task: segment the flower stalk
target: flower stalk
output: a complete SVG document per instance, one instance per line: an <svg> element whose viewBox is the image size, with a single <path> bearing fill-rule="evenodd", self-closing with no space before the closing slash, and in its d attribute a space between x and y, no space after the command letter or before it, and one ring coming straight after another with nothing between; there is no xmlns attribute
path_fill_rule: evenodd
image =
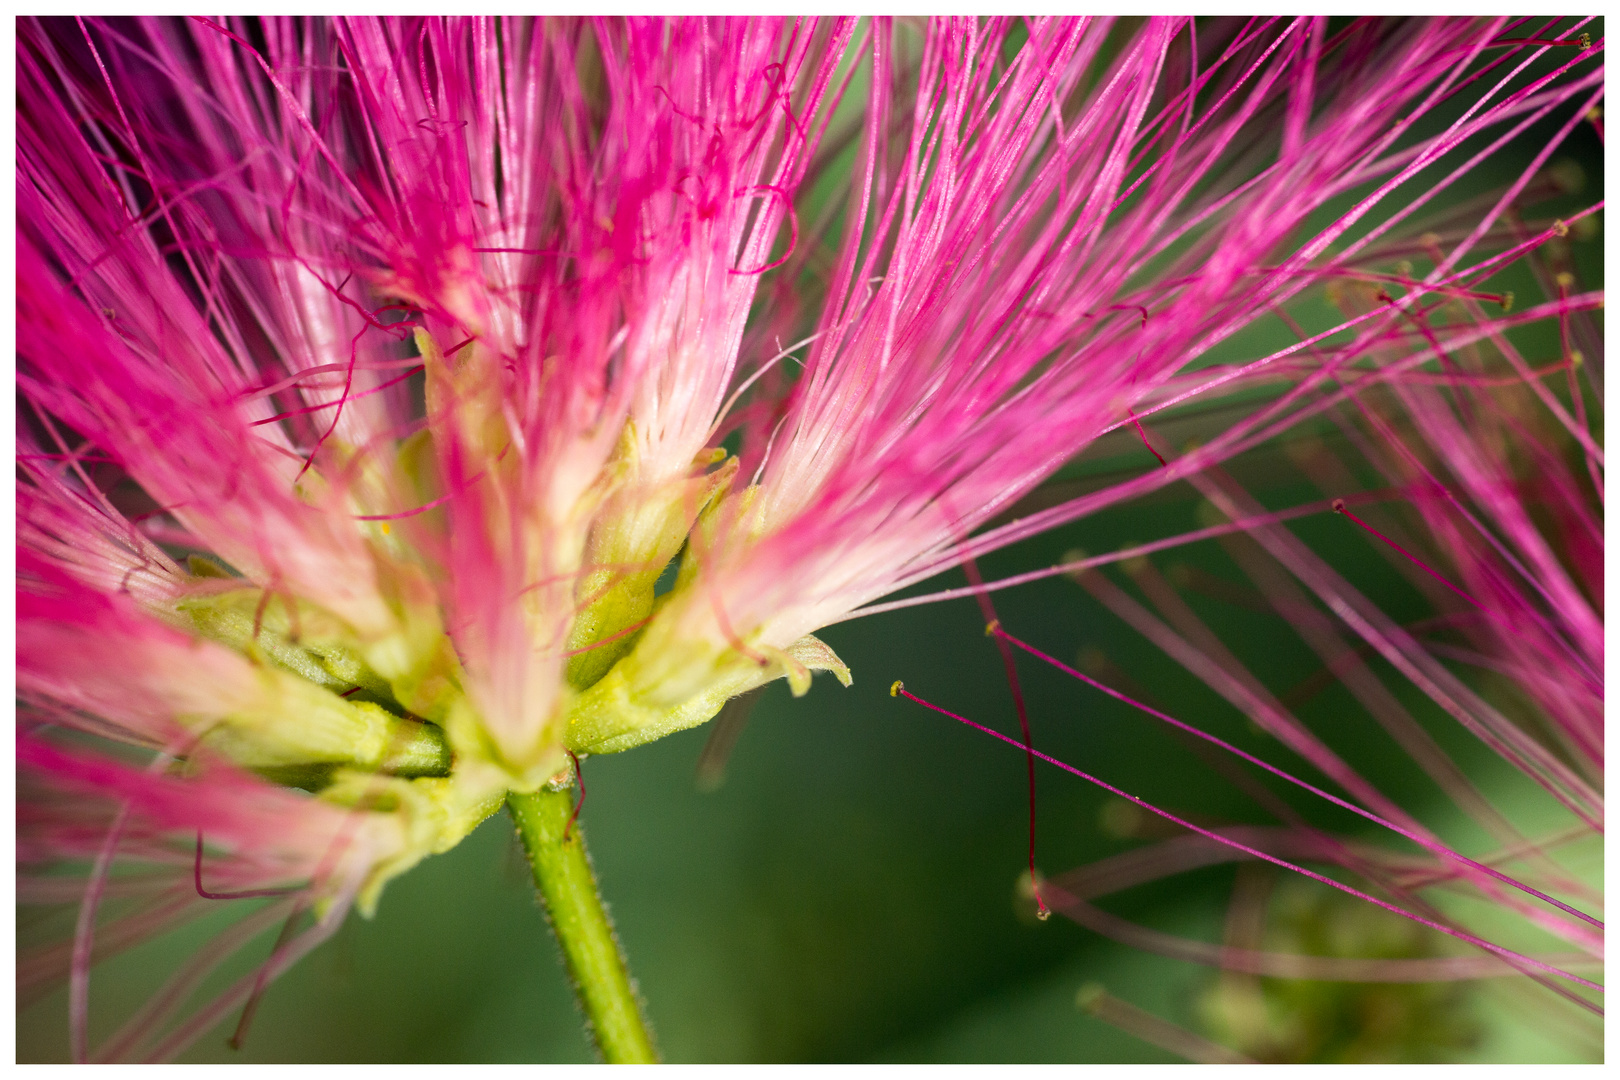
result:
<svg viewBox="0 0 1620 1080"><path fill-rule="evenodd" d="M658 1059L609 916L598 891L579 822L573 818L572 793L543 788L530 794L510 793L506 802L522 841L579 1004L602 1059L609 1064L657 1063Z"/></svg>

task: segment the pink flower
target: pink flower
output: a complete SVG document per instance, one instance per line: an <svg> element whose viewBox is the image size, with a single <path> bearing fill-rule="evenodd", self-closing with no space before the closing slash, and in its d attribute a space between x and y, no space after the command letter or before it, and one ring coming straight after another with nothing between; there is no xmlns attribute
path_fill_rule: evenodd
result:
<svg viewBox="0 0 1620 1080"><path fill-rule="evenodd" d="M19 36L18 289L20 424L19 675L25 864L94 858L71 962L76 1054L87 1055L83 1016L96 909L114 858L136 858L172 872L120 944L165 925L200 894L293 888L282 909L318 911L317 925L219 1003L160 1035L184 995L156 1004L102 1052L168 1055L419 859L457 843L511 791L532 791L565 768L567 752L619 751L709 719L729 697L783 675L802 694L813 670L850 672L812 633L892 591L1099 506L1095 495L984 529L1094 438L1195 393L1247 386L1287 367L1277 355L1235 369L1208 365L1211 350L1312 286L1448 185L1424 173L1473 138L1533 119L1600 83L1559 72L1474 106L1433 134L1414 133L1462 88L1500 25L1455 21L1353 27L1330 39L1321 20L1257 21L1202 34L1184 20L1151 20L1109 53L1110 20L940 21L918 37L881 21L697 20L598 22L379 19L24 24ZM1183 479L1237 446L1232 435L1107 498ZM149 766L116 758L107 740L145 749ZM68 749L67 728L100 736L100 749ZM673 589L655 584L679 555Z"/></svg>
<svg viewBox="0 0 1620 1080"><path fill-rule="evenodd" d="M1230 476L1214 470L1194 481L1207 498L1227 555L1249 579L1245 586L1161 570L1145 555L1123 564L1146 604L1097 573L1079 578L1088 592L1350 796L1347 802L1279 771L1276 753L1249 754L1121 694L1143 695L1120 670L1070 673L1204 740L1276 824L1192 826L1193 835L1163 836L1146 813L1125 831L1153 843L1056 877L1042 886L1046 901L1079 923L1118 941L1223 971L1201 1004L1223 1042L1269 1060L1307 1060L1329 1015L1257 976L1370 984L1350 992L1388 1017L1383 1038L1435 1039L1411 1053L1454 1053L1442 1018L1414 1013L1394 986L1528 975L1548 991L1526 999L1525 1023L1557 1021L1573 1034L1599 1014L1604 933L1601 914L1603 651L1601 628L1601 450L1589 445L1582 355L1570 345L1602 294L1574 291L1557 221L1531 254L1561 325L1563 361L1529 370L1499 319L1478 311L1411 308L1432 334L1465 327L1488 330L1479 344L1446 351L1441 371L1412 370L1395 354L1330 397L1335 430L1325 439L1296 433L1289 456L1330 501L1308 504L1344 515L1429 604L1433 614L1401 623L1384 612L1386 588L1342 547L1329 559L1306 544ZM1227 860L1243 863L1222 945L1159 932L1094 905L1110 892ZM1319 676L1288 690L1268 687L1239 644L1218 638L1181 594L1242 596L1288 622L1324 666ZM1415 785L1380 789L1302 722L1308 701L1336 684L1349 694L1334 710L1334 732L1347 739L1362 724L1380 727L1445 799ZM1240 758L1380 825L1336 835L1236 774ZM1329 884L1407 916L1405 927L1366 904L1333 913L1328 890L1285 880L1273 904L1267 861L1291 870L1322 863L1339 871ZM1109 1021L1195 1060L1207 1052L1166 1026L1118 1009ZM1299 935L1330 934L1330 955L1301 955L1280 944L1309 903ZM1491 769L1446 730L1453 722L1497 756ZM1399 329L1408 316L1386 305L1387 322L1365 332L1369 342ZM1366 1031L1360 1054L1402 1053ZM1348 314L1380 302L1369 291L1345 297ZM1423 925L1475 947L1458 951ZM1568 386L1567 400L1544 395L1547 384ZM1369 464L1384 483L1362 489ZM1406 1022L1433 1029L1398 1035Z"/></svg>

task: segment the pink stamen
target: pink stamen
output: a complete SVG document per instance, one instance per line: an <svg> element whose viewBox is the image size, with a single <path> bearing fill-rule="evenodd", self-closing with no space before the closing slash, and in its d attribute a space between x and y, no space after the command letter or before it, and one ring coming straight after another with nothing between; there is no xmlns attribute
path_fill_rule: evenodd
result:
<svg viewBox="0 0 1620 1080"><path fill-rule="evenodd" d="M59 454L37 453L15 454L16 460L43 460L92 463L121 464L117 459L100 455L67 453Z"/></svg>
<svg viewBox="0 0 1620 1080"><path fill-rule="evenodd" d="M385 514L369 515L354 515L354 520L369 521L387 521L408 518L434 509L463 493L486 476L489 470L481 470L457 489L425 504L405 511ZM506 456L511 444L508 444L496 459L496 465Z"/></svg>
<svg viewBox="0 0 1620 1080"><path fill-rule="evenodd" d="M343 410L349 398L353 382L354 366L358 361L357 351L360 338L365 334L367 327L362 327L351 340L351 354L342 392L336 404L336 410L328 427L319 437L309 453L293 482L295 487L306 471L312 467L316 457L324 443L335 431L342 417Z"/></svg>
<svg viewBox="0 0 1620 1080"><path fill-rule="evenodd" d="M245 1042L245 1038L268 983L268 962L261 967L235 1030L226 1042L233 1051L240 1051ZM295 908L284 923L271 952L270 958L271 962L281 953L291 936L292 927L303 909Z"/></svg>
<svg viewBox="0 0 1620 1080"><path fill-rule="evenodd" d="M1261 268L1261 273L1296 273L1313 278L1339 278L1356 281L1397 284L1419 294L1435 294L1457 298L1469 298L1501 305L1508 295L1504 293L1488 293L1470 289L1463 286L1414 280L1407 276L1359 270L1326 268L1313 271L1294 271L1285 267ZM1472 275L1477 268L1471 268L1456 275L1457 280ZM1392 297L1385 302L1394 302Z"/></svg>
<svg viewBox="0 0 1620 1080"><path fill-rule="evenodd" d="M581 811L586 797L586 790L583 780L581 765L579 759L573 751L565 751L573 764L575 779L579 786L580 795L566 824L562 840L564 844L569 842L571 830Z"/></svg>
<svg viewBox="0 0 1620 1080"><path fill-rule="evenodd" d="M1434 854L1483 873L1502 883L1543 901L1599 929L1605 928L1603 922L1531 887L1487 865L1461 855L1389 820L1321 789L1269 763L1193 726L1150 707L1086 675L1007 633L998 625L993 631L996 636L1116 699L1228 752L1304 790L1400 835Z"/></svg>
<svg viewBox="0 0 1620 1080"><path fill-rule="evenodd" d="M1590 40L1585 34L1575 39L1560 39L1538 38L1504 39L1492 42L1485 47L1490 48L1520 46L1573 47L1584 49L1590 48Z"/></svg>
<svg viewBox="0 0 1620 1080"><path fill-rule="evenodd" d="M194 883L197 894L207 900L230 900L288 895L300 891L293 887L247 890L231 892L210 892L204 888L202 878L202 864L204 849L203 833L199 830L197 835L194 864Z"/></svg>
<svg viewBox="0 0 1620 1080"><path fill-rule="evenodd" d="M452 492L412 509L395 513L371 515L353 515L355 520L364 521L387 521L398 520L418 515L439 507L456 496L460 492Z"/></svg>
<svg viewBox="0 0 1620 1080"><path fill-rule="evenodd" d="M1029 800L1029 830L1028 859L1031 889L1037 904L1037 917L1043 921L1051 916L1040 890L1040 882L1035 865L1036 814L1035 761L1028 715L1012 652L999 635L999 620L987 592L983 591L983 580L973 559L969 558L962 566L976 592L975 597L987 622L986 631L997 640L1027 753L1026 757Z"/></svg>
<svg viewBox="0 0 1620 1080"><path fill-rule="evenodd" d="M1454 938L1502 957L1568 980L1600 993L1605 989L1602 985L1546 963L1413 913L1328 877L1193 824L1151 804L1079 769L1041 752L1029 750L1034 756L1175 824L1256 858L1303 875L1316 881ZM1022 745L1017 740L931 703L907 691L898 681L891 689L891 695L901 696L1015 747Z"/></svg>
<svg viewBox="0 0 1620 1080"><path fill-rule="evenodd" d="M131 804L125 800L121 805L96 860L79 910L71 956L69 990L70 1048L74 1063L86 1063L89 1059L88 1017L89 1011L89 977L93 959L97 909L105 889L115 854L130 814Z"/></svg>
<svg viewBox="0 0 1620 1080"><path fill-rule="evenodd" d="M567 651L558 655L562 657L571 657L595 650L638 631L651 621L651 615L610 635L582 648Z"/></svg>
<svg viewBox="0 0 1620 1080"><path fill-rule="evenodd" d="M791 231L788 248L780 258L756 269L750 270L730 269L728 273L741 276L756 276L783 265L791 258L797 246L799 237L799 226L797 216L788 193L777 185L757 185L751 190L756 192L761 191L772 193L782 200L786 207ZM738 190L737 195L747 194L749 189Z"/></svg>
<svg viewBox="0 0 1620 1080"><path fill-rule="evenodd" d="M1161 466L1168 466L1168 462L1151 444L1140 420L1135 414L1134 409L1128 408L1128 415L1143 444L1159 462Z"/></svg>
<svg viewBox="0 0 1620 1080"><path fill-rule="evenodd" d="M244 390L235 395L235 400L243 402L274 394L289 388L312 389L325 389L317 386L300 386L303 381L324 374L333 374L347 370L348 364L338 363L319 365L302 369L296 373L269 384ZM419 358L414 357L401 360L358 363L355 370L394 370L404 367L421 367Z"/></svg>
<svg viewBox="0 0 1620 1080"><path fill-rule="evenodd" d="M255 608L251 640L256 642L261 632L263 618L272 595L272 588L265 588Z"/></svg>
<svg viewBox="0 0 1620 1080"><path fill-rule="evenodd" d="M1346 517L1405 557L1460 597L1476 607L1485 610L1478 601L1393 540L1378 531L1349 509L1343 499L1335 499L1332 504L1333 511Z"/></svg>
<svg viewBox="0 0 1620 1080"><path fill-rule="evenodd" d="M261 426L300 415L310 414L339 406L342 402L334 401L292 409L264 419L250 422L249 427ZM423 365L417 364L400 375L376 386L348 396L346 400L356 400L382 391L404 381L423 369Z"/></svg>
<svg viewBox="0 0 1620 1080"><path fill-rule="evenodd" d="M235 1031L227 1042L233 1050L240 1050L259 1003L271 977L271 971L292 941L292 926L305 909L305 901L300 897L285 921L269 956L256 972L252 987ZM336 832L311 877L311 881L320 881L326 878L352 840L360 815L366 812L372 797L368 793L344 817L342 827ZM197 888L201 893L200 864L202 837L200 832L198 838ZM212 898L232 898L226 894Z"/></svg>
<svg viewBox="0 0 1620 1080"><path fill-rule="evenodd" d="M1147 308L1141 305L1133 304L1114 304L1105 309L1108 311L1136 311L1140 313L1141 319L1141 328L1145 328L1148 322L1149 314Z"/></svg>

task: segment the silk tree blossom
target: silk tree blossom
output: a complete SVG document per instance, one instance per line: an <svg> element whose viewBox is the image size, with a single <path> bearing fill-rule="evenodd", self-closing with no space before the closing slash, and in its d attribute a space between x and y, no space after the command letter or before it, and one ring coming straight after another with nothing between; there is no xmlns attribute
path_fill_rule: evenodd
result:
<svg viewBox="0 0 1620 1080"><path fill-rule="evenodd" d="M270 846L304 843L299 859L263 860L252 849L269 838L226 828L229 807L200 792L189 816L177 821L172 780L135 769L107 813L98 882L132 826L146 859L166 829L178 860L196 838L198 895L205 840L277 873L224 872L257 887L300 885L323 914L312 935L329 932L356 894L368 908L389 876L460 839L513 790L531 790L567 765L559 730L570 693L565 673L576 615L587 624L601 588L586 556L666 561L715 480L693 475L716 399L692 421L688 400L723 394L754 289L817 133L812 127L852 28L775 22L544 26L371 20L355 22L32 24L23 32L19 300L25 509L22 624L23 762L73 790L114 762L44 749L51 728L82 726L230 776L246 798L307 804L318 820L356 818L346 833L292 828ZM82 1003L99 882L87 896L73 959L76 1003ZM254 779L242 770L319 792L314 802ZM88 848L23 845L26 855L84 856ZM108 493L105 462L129 478ZM84 1053L82 1008L75 1017L75 1052ZM416 406L406 375L424 369ZM114 503L138 484L138 508Z"/></svg>
<svg viewBox="0 0 1620 1080"><path fill-rule="evenodd" d="M1088 511L1085 499L986 529L1088 442L1150 410L1273 377L1286 354L1235 369L1207 365L1208 351L1328 277L1484 159L1458 154L1602 89L1570 61L1514 83L1530 59L1494 46L1506 22L1359 23L1331 37L1321 20L1258 20L1204 33L1185 20L939 21L921 31L841 20L356 20L27 22L19 32L19 687L24 863L93 862L74 943L36 956L29 978L70 970L75 1053L85 1057L88 969L99 941L125 946L189 913L203 897L288 891L272 908L316 921L212 1005L165 1031L194 984L243 940L224 935L100 1053L169 1056L337 926L350 902L369 910L389 878L457 842L504 800L567 773L569 754L617 752L707 720L732 696L782 676L802 695L816 670L851 672L813 633L897 589ZM1113 497L1186 477L1238 445L1236 431ZM135 912L95 936L102 897L137 898ZM1468 291L1463 271L1445 264L1422 287ZM155 885L110 873L124 859L152 865ZM1454 116L1457 95L1479 77L1494 89ZM146 750L134 764L107 740Z"/></svg>

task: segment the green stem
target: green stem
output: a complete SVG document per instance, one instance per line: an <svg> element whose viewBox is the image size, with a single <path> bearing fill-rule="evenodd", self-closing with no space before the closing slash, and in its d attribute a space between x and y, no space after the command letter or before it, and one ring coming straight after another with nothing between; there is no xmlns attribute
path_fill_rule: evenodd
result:
<svg viewBox="0 0 1620 1080"><path fill-rule="evenodd" d="M576 994L603 1060L609 1063L653 1063L658 1060L610 921L599 894L578 820L567 826L573 810L573 792L542 789L531 794L508 793L507 803L532 867L535 883L542 896Z"/></svg>

